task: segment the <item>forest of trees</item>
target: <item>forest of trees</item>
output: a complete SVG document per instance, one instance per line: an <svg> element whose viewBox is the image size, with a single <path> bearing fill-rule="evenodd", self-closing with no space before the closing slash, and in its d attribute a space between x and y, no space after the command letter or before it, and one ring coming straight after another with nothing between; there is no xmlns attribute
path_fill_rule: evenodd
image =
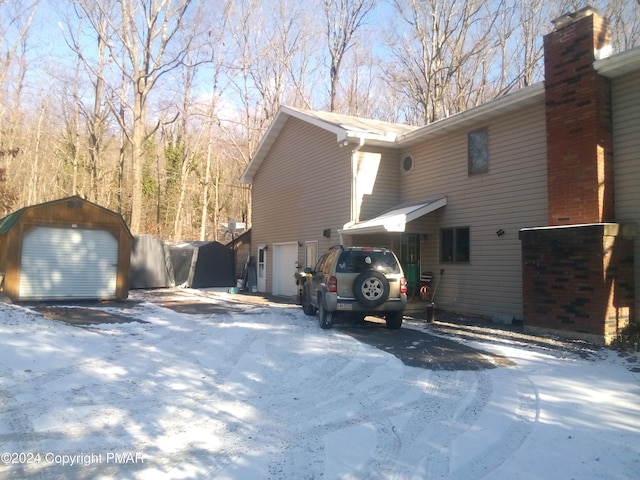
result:
<svg viewBox="0 0 640 480"><path fill-rule="evenodd" d="M250 187L237 181L281 104L422 126L542 80L542 37L552 29L552 19L587 6L585 2L559 0L99 0L0 0L0 217L22 207L77 194L122 214L134 234L153 233L171 242L188 239L229 240L226 223L231 219L251 223ZM640 45L640 0L596 0L588 3L611 21L614 53Z"/></svg>

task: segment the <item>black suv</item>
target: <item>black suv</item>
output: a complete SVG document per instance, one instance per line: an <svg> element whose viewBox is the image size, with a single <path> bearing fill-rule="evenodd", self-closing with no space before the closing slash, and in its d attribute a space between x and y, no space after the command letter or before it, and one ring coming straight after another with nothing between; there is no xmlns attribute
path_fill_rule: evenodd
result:
<svg viewBox="0 0 640 480"><path fill-rule="evenodd" d="M337 316L349 316L363 319L367 315L384 317L388 328L397 329L401 327L407 300L407 283L400 264L395 254L390 249L373 247L347 247L339 246L331 249L320 258L314 269L306 268L304 272L300 298L304 313L311 316L318 313L320 326L326 329L331 327Z"/></svg>

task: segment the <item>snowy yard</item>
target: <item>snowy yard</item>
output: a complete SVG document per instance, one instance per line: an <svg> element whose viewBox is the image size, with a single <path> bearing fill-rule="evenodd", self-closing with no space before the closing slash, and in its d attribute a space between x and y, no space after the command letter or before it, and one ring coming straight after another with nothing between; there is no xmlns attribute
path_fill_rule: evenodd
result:
<svg viewBox="0 0 640 480"><path fill-rule="evenodd" d="M145 300L144 293L132 292L133 303L123 305L121 313L138 321L127 323L76 326L52 320L24 307L0 303L0 478L259 479L634 479L640 477L640 373L631 370L629 361L606 349L584 358L576 353L519 343L462 340L467 346L506 357L515 365L477 370L431 370L407 366L392 354L357 341L338 327L326 332L294 305L233 303L233 296L218 291L183 291L180 298L221 306L215 314L180 313ZM407 320L404 327L429 331L429 325Z"/></svg>

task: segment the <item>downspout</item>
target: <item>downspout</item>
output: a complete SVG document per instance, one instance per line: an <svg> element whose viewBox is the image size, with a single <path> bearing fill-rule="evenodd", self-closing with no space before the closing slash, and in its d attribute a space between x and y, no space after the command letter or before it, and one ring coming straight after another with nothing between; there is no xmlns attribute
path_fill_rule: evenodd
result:
<svg viewBox="0 0 640 480"><path fill-rule="evenodd" d="M350 222L350 223L354 223L358 221L356 208L357 206L357 179L358 161L357 154L364 145L365 139L360 136L358 145L353 148L351 154L351 167L352 171L351 192ZM343 245L343 233L340 231L340 245Z"/></svg>

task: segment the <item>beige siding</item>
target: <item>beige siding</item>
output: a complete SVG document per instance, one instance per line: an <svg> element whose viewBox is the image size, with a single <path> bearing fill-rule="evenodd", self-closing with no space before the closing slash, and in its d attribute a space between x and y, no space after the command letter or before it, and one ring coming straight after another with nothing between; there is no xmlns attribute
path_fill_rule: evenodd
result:
<svg viewBox="0 0 640 480"><path fill-rule="evenodd" d="M637 237L640 232L640 96L639 92L640 80L640 73L636 72L613 81L612 97L613 109L615 184L616 220L621 223L627 223L636 225L635 256L636 261L635 292L635 303L636 319L640 319L640 242Z"/></svg>
<svg viewBox="0 0 640 480"><path fill-rule="evenodd" d="M521 228L545 225L547 216L546 140L544 106L542 102L538 106L524 110L507 118L474 128L485 126L489 129L490 168L488 173L469 177L467 170L467 129L441 137L412 149L415 165L413 171L402 177L402 202L447 194L447 206L421 219L423 231L427 234L423 237L421 271L434 271L437 282L440 269L445 269L437 294L436 302L439 307L462 313L486 315L507 314L522 319L522 295L521 248L518 233ZM471 259L469 264L439 263L439 228L469 227L471 238ZM495 232L501 228L507 233L499 238Z"/></svg>
<svg viewBox="0 0 640 480"><path fill-rule="evenodd" d="M398 153L394 150L378 149L373 152L369 151L362 151L357 154L358 167L358 178L373 179L373 183L369 185L368 182L360 182L357 191L363 193L359 196L360 204L356 217L357 221L367 220L397 205L400 201L400 169ZM375 158L379 158L379 163L376 162ZM375 171L371 171L375 167Z"/></svg>
<svg viewBox="0 0 640 480"><path fill-rule="evenodd" d="M273 243L299 242L299 264L303 266L305 253L304 242L318 240L318 252L323 254L330 246L340 243L337 231L350 219L351 175L350 149L338 147L335 135L296 119L290 118L254 177L252 189L253 209L252 242L252 255L257 256L257 245L267 244L267 292L273 292ZM331 238L322 237L324 229L331 229Z"/></svg>

